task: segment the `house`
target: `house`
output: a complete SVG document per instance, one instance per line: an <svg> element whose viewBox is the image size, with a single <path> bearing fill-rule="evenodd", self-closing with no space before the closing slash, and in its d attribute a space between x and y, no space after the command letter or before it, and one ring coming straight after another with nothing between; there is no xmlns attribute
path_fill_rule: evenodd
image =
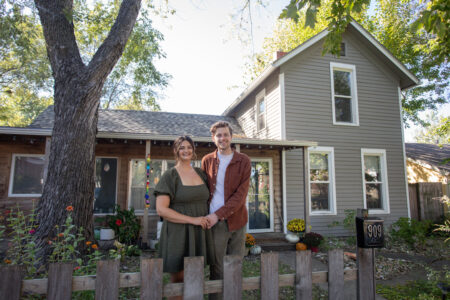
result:
<svg viewBox="0 0 450 300"><path fill-rule="evenodd" d="M174 164L170 143L180 134L191 134L197 145L198 159L214 149L208 130L210 125L221 118L231 122L236 132L234 140L236 150L248 154L252 161L252 175L247 204L249 211L248 232L285 232L287 221L294 218L305 218L315 232L331 235L343 235L347 233L342 227L328 228L328 223L345 218L345 209L368 208L371 215L381 217L387 225L409 214L405 159L402 127L400 91L418 85L418 79L354 20L343 34L342 56L321 55L323 42L328 32L323 31L273 62L226 110L221 116L150 112L100 110L96 150L97 162L96 169L95 214L110 213L114 203L133 208L142 214L145 182L145 155L148 151L152 158L151 185L155 185L161 173ZM28 207L39 196L51 135L53 108L48 108L27 128L0 128L0 209L18 203ZM158 219L152 210L153 220Z"/></svg>

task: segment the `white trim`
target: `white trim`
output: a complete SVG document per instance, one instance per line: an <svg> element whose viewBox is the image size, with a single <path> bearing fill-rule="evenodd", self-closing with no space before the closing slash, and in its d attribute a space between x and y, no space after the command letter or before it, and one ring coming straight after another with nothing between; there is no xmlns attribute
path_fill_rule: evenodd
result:
<svg viewBox="0 0 450 300"><path fill-rule="evenodd" d="M359 24L355 21L352 21L348 24L350 24L356 29L375 47L384 55L398 68L406 75L417 85L420 83L420 80L405 67L397 58L393 55L379 42L366 30Z"/></svg>
<svg viewBox="0 0 450 300"><path fill-rule="evenodd" d="M269 164L269 176L270 192L269 196L270 200L270 228L262 229L256 229L250 230L249 227L249 223L248 221L246 227L248 233L274 232L274 201L273 180L273 163L272 158L262 157L250 157L251 162L268 162ZM247 210L249 213L248 206L248 195L247 193L246 202Z"/></svg>
<svg viewBox="0 0 450 300"><path fill-rule="evenodd" d="M286 151L284 148L282 151L282 196L283 222L283 231L286 235L287 231L287 198L286 191L287 193L286 180Z"/></svg>
<svg viewBox="0 0 450 300"><path fill-rule="evenodd" d="M387 170L387 164L386 149L373 149L361 148L361 161L362 179L363 199L364 209L367 209L366 190L365 174L364 155L366 154L374 156L380 156L380 163L382 179L382 189L383 209L369 209L369 214L390 214L389 192Z"/></svg>
<svg viewBox="0 0 450 300"><path fill-rule="evenodd" d="M119 170L119 157L109 156L95 156L94 179L95 178L96 168L96 162L97 158L103 158L116 159L116 183L115 200L114 205L118 204L117 203L118 194L118 190ZM108 215L112 215L115 213L95 213L94 211L95 203L93 203L93 215L96 216ZM95 186L94 188L94 192L95 194ZM94 199L95 199L95 195L94 194Z"/></svg>
<svg viewBox="0 0 450 300"><path fill-rule="evenodd" d="M356 69L355 65L338 63L334 62L330 62L330 75L331 91L332 113L332 117L333 125L359 126L358 100L357 90ZM351 97L339 96L338 97L350 98L351 104L352 113L351 115L352 119L352 123L344 122L340 122L336 121L335 106L334 76L334 70L342 71L350 73L351 87Z"/></svg>
<svg viewBox="0 0 450 300"><path fill-rule="evenodd" d="M259 132L266 129L267 127L267 103L266 99L265 88L264 87L255 97L255 117L257 132ZM260 128L259 121L259 116L261 115L259 109L260 105L259 105L262 100L264 104L264 113L263 111L264 119L264 127L262 128Z"/></svg>
<svg viewBox="0 0 450 300"><path fill-rule="evenodd" d="M309 187L308 191L309 211L309 216L337 215L337 203L335 178L334 147L310 147L308 150L308 155L315 153L326 153L328 156L328 161L329 183L332 186L329 189L329 193L331 192L329 201L329 205L330 211L312 211L311 195L311 191L310 184L311 186L310 175L310 160L308 156L308 166L306 174L308 181Z"/></svg>
<svg viewBox="0 0 450 300"><path fill-rule="evenodd" d="M279 76L279 80L280 100L280 129L281 131L280 135L281 139L285 140L286 138L286 123L285 102L285 86L284 73L280 73Z"/></svg>
<svg viewBox="0 0 450 300"><path fill-rule="evenodd" d="M400 86L398 86L399 107L400 118L401 122L402 142L402 151L403 159L404 171L405 181L406 197L408 214L408 218L411 218L410 203L409 195L408 180L407 175L406 154L404 136L404 127L402 115L402 98Z"/></svg>
<svg viewBox="0 0 450 300"><path fill-rule="evenodd" d="M42 157L44 160L44 165L45 163L45 154L12 154L12 158L9 183L8 193L8 197L14 198L27 197L41 197L43 193L37 194L13 194L12 190L13 188L14 175L15 167L15 158L18 157Z"/></svg>

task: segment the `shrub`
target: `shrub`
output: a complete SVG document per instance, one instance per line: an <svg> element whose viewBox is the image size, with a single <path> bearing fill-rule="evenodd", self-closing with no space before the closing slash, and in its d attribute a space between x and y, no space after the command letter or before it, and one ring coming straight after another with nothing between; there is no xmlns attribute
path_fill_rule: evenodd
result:
<svg viewBox="0 0 450 300"><path fill-rule="evenodd" d="M139 218L135 215L133 207L129 210L122 210L118 204L114 207L115 215L107 216L107 222L110 228L114 230L117 237L120 243L124 243L128 245L136 243L139 235L140 225Z"/></svg>
<svg viewBox="0 0 450 300"><path fill-rule="evenodd" d="M311 232L305 234L303 241L309 248L314 247L318 247L323 240L323 236L317 233Z"/></svg>
<svg viewBox="0 0 450 300"><path fill-rule="evenodd" d="M419 221L403 217L397 220L392 226L390 234L393 239L405 242L411 246L413 246L417 243L423 243L430 232L432 226L432 222L428 220L423 221Z"/></svg>

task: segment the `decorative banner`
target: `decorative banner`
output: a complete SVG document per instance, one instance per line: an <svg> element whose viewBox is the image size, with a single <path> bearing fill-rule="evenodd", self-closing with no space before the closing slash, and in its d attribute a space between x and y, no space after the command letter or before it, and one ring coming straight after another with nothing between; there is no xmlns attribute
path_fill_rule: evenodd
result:
<svg viewBox="0 0 450 300"><path fill-rule="evenodd" d="M146 185L145 202L145 207L148 208L150 207L149 194L149 189L150 181L149 183L150 175L150 163L151 159L150 158L150 154L147 155L146 164Z"/></svg>

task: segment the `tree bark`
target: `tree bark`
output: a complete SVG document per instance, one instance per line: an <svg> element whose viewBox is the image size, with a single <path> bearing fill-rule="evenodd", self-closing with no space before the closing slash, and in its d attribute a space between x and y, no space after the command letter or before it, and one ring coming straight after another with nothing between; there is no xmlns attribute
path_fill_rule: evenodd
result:
<svg viewBox="0 0 450 300"><path fill-rule="evenodd" d="M98 117L98 110L102 88L107 77L122 54L139 12L141 0L124 0L122 4L115 22L109 34L87 66L82 62L74 33L74 26L72 20L72 12L73 0L35 0L45 37L48 55L55 80L54 91L54 109L55 115L47 176L42 196L38 206L38 227L36 232L37 246L40 248L38 254L44 263L51 250L47 241L55 235L55 225L61 225L65 222L67 215L66 207L70 205L74 207L73 216L75 226L84 228L86 240L92 239L93 233L93 216L95 149Z"/></svg>

